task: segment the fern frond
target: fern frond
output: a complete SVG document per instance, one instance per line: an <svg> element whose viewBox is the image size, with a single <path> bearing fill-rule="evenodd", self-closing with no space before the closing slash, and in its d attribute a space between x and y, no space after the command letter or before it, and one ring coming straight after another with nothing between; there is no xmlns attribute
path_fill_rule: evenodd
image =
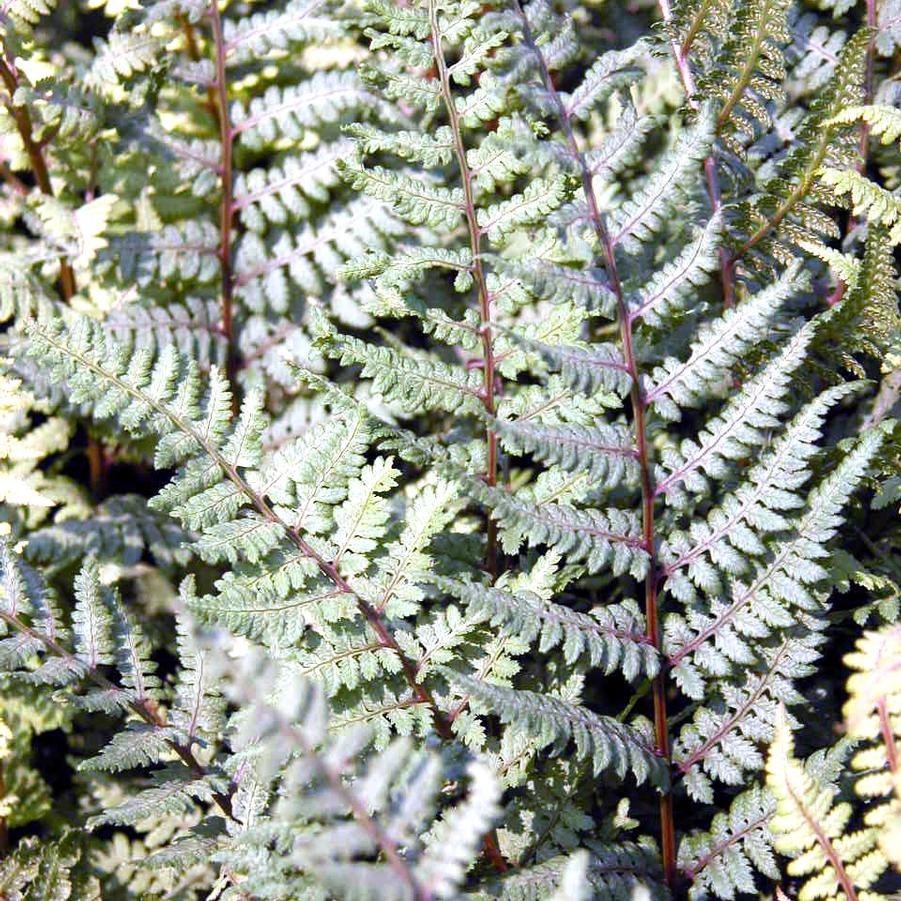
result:
<svg viewBox="0 0 901 901"><path fill-rule="evenodd" d="M678 201L684 185L691 182L689 174L696 171L700 162L708 154L711 140L711 124L708 118L702 117L696 126L680 135L675 145L655 167L655 171L635 194L617 211L610 228L611 241L614 246L621 245L627 250L636 249L642 241L651 237L662 225L664 218Z"/></svg>
<svg viewBox="0 0 901 901"><path fill-rule="evenodd" d="M701 898L708 891L727 901L744 894L753 894L757 889L754 876L755 870L776 881L779 877L779 871L773 851L769 823L775 811L775 801L769 793L756 785L734 798L727 812L716 813L709 831L691 833L684 838L679 849L679 866L692 884L691 896Z"/></svg>
<svg viewBox="0 0 901 901"><path fill-rule="evenodd" d="M817 452L823 422L831 407L858 389L860 385L846 384L829 389L803 408L789 424L772 449L749 472L737 489L709 513L705 522L698 519L692 522L689 533L671 532L661 553L666 575L671 577L680 567L689 566L688 575L700 588L709 575L699 558L707 554L714 566L733 577L747 570L749 559L766 553L765 536L790 528L789 513L804 506L804 499L798 492L810 476L810 461ZM692 569L695 564L700 572L696 580Z"/></svg>
<svg viewBox="0 0 901 901"><path fill-rule="evenodd" d="M736 150L741 146L741 138L754 136L756 130L767 130L772 123L767 104L777 104L783 99L782 86L785 79L783 48L790 40L786 19L787 4L781 0L741 3L735 20L730 25L727 39L706 72L700 87L702 95L711 94L721 102L717 117L717 130L723 136L740 135L739 140L726 140L729 147Z"/></svg>
<svg viewBox="0 0 901 901"><path fill-rule="evenodd" d="M843 710L849 738L865 744L851 759L851 768L860 774L855 783L856 794L874 803L864 814L864 824L875 831L879 848L884 857L897 869L901 864L899 860L898 837L901 824L901 782L899 778L898 754L901 747L901 683L898 678L901 667L901 639L898 626L888 626L877 632L866 632L858 641L854 651L844 657L844 661L853 671L847 682L848 699Z"/></svg>
<svg viewBox="0 0 901 901"><path fill-rule="evenodd" d="M184 303L172 303L165 306L145 306L138 303L128 303L113 308L107 315L105 323L122 344L132 344L137 351L146 349L155 355L167 344L174 343L182 353L191 355L202 368L208 369L212 365L222 366L225 360L225 340L219 320L218 304L200 297L188 297Z"/></svg>
<svg viewBox="0 0 901 901"><path fill-rule="evenodd" d="M674 316L688 301L699 286L705 283L717 264L722 224L721 218L718 214L712 218L699 233L694 241L684 248L676 257L659 270L638 290L630 294L627 301L632 319L641 319L652 327L657 327Z"/></svg>
<svg viewBox="0 0 901 901"><path fill-rule="evenodd" d="M364 198L350 203L323 217L317 229L307 226L295 231L277 231L270 240L251 232L244 234L236 250L235 267L235 286L238 297L250 310L260 313L285 313L289 309L293 294L320 296L325 293L327 281L336 281L343 264L363 252L362 234L379 249L384 249L388 237L397 232L398 224L385 205Z"/></svg>
<svg viewBox="0 0 901 901"><path fill-rule="evenodd" d="M472 762L467 768L469 796L446 813L433 828L426 848L417 869L423 881L437 897L452 897L465 879L467 871L478 852L482 838L487 833L501 813L499 787L492 771L485 762Z"/></svg>
<svg viewBox="0 0 901 901"><path fill-rule="evenodd" d="M602 181L609 182L636 161L649 135L658 124L657 119L652 115L639 116L632 104L625 107L616 123L615 130L604 138L597 148L585 150L584 158L586 167L592 175Z"/></svg>
<svg viewBox="0 0 901 901"><path fill-rule="evenodd" d="M700 708L690 723L682 728L674 745L674 759L684 778L689 796L709 802L713 796L712 779L730 785L741 785L749 773L762 769L765 760L755 745L758 740L771 738L779 706L800 704L804 699L794 686L796 682L814 672L823 639L814 627L808 635L796 636L791 633L775 646L764 646L757 651L758 667L748 666L742 679L723 688L723 699L719 705Z"/></svg>
<svg viewBox="0 0 901 901"><path fill-rule="evenodd" d="M174 741L176 734L174 730L144 723L130 723L125 730L116 734L99 753L81 763L80 768L85 771L96 771L117 772L157 764L171 753L170 742Z"/></svg>
<svg viewBox="0 0 901 901"><path fill-rule="evenodd" d="M865 892L877 880L888 864L876 846L876 835L868 830L846 832L852 812L850 804L843 802L835 803L834 790L821 785L794 756L794 741L783 712L778 720L775 739L771 747L767 763L767 786L776 799L776 810L770 823L777 851L791 858L787 870L790 875L807 878L798 896L803 900L815 898L856 898L859 890Z"/></svg>
<svg viewBox="0 0 901 901"><path fill-rule="evenodd" d="M631 385L631 379L620 354L614 346L605 344L594 344L589 347L566 345L555 346L532 341L518 335L514 340L542 357L548 367L559 372L564 384L576 391L590 396L605 391L614 391L621 396L627 394Z"/></svg>
<svg viewBox="0 0 901 901"><path fill-rule="evenodd" d="M894 284L893 246L885 229L872 223L869 228L864 252L853 287L823 316L816 340L826 354L860 378L867 374L860 357L881 358L901 328L901 321Z"/></svg>
<svg viewBox="0 0 901 901"><path fill-rule="evenodd" d="M646 844L620 840L613 844L592 843L588 849L588 861L583 875L591 894L617 901L626 901L643 894L653 899L665 897L656 869L656 850ZM538 901L545 898L575 899L579 896L566 893L563 888L566 870L570 861L563 857L555 857L530 867L517 870L503 879L489 883L484 892L475 895L476 898L498 898L504 901ZM559 884L561 894L553 894Z"/></svg>
<svg viewBox="0 0 901 901"><path fill-rule="evenodd" d="M828 193L818 188L818 175L824 165L843 169L850 168L856 159L857 146L848 129L826 124L843 109L861 103L868 35L863 29L845 44L831 80L817 97L799 130L798 140L780 164L777 173L768 180L759 196L741 205L734 220L740 243L734 257L743 258L753 266L755 260L746 258L751 250L762 259L768 252L787 262L791 257L788 247L800 240L816 240L819 234L834 238L837 230L833 220L819 209L818 204L829 199Z"/></svg>
<svg viewBox="0 0 901 901"><path fill-rule="evenodd" d="M465 371L436 359L403 355L388 346L375 346L350 336L338 336L325 348L337 358L342 365L356 364L361 366L361 376L372 379L374 390L389 402L401 402L407 410L442 409L451 412L477 412L480 408L479 393L482 381L477 373Z"/></svg>
<svg viewBox="0 0 901 901"><path fill-rule="evenodd" d="M145 501L136 495L116 495L104 501L93 510L89 519L68 518L44 526L31 533L25 552L28 560L43 566L54 564L63 567L78 563L85 557L94 557L101 563L116 562L125 567L138 567L142 560L151 560L158 568L168 571L187 562L191 552L186 548L187 534L175 522L147 508Z"/></svg>
<svg viewBox="0 0 901 901"><path fill-rule="evenodd" d="M675 615L667 617L665 642L674 677L690 697L698 697L706 690L702 671L713 674L731 671L730 660L744 667L757 656L749 640L769 637L778 628L789 628L797 616L792 609L814 613L819 607L817 587L830 575L821 561L828 557L827 543L836 533L843 510L886 440L885 428L868 432L853 446L835 469L813 489L807 499L802 516L788 536L774 543L763 563L747 578L731 585L727 600L715 594L708 608L691 607L685 616ZM697 596L689 579L675 572L667 583L676 597L692 600Z"/></svg>
<svg viewBox="0 0 901 901"><path fill-rule="evenodd" d="M889 229L889 240L894 244L901 243L901 200L893 194L855 170L841 170L828 168L823 171L821 177L823 184L830 188L840 197L847 195L853 216L864 217L875 225Z"/></svg>
<svg viewBox="0 0 901 901"><path fill-rule="evenodd" d="M224 51L230 66L264 59L275 51L286 51L292 44L320 42L325 43L342 35L341 23L333 18L319 14L321 7L315 0L293 0L280 9L256 12L238 20L226 19L224 23Z"/></svg>
<svg viewBox="0 0 901 901"><path fill-rule="evenodd" d="M639 784L647 780L662 789L668 782L664 764L655 754L644 723L629 725L593 713L587 709L549 695L500 687L447 670L445 674L452 683L517 731L526 732L536 741L539 748L551 747L554 753L561 753L570 740L574 741L577 758L589 760L596 774L611 769L622 779L631 772Z"/></svg>
<svg viewBox="0 0 901 901"><path fill-rule="evenodd" d="M340 179L336 163L350 153L351 141L339 140L324 145L311 152L287 157L276 166L255 169L239 174L235 181L233 206L243 224L253 231L261 233L274 226L282 226L308 218L311 212L311 203L324 202Z"/></svg>
<svg viewBox="0 0 901 901"><path fill-rule="evenodd" d="M233 130L243 145L251 149L261 149L279 139L300 140L308 130L338 123L350 112L363 112L379 104L378 99L364 87L356 73L352 71L320 72L301 83L284 87L271 86L260 96L255 97L245 106L239 103L233 104L230 113Z"/></svg>
<svg viewBox="0 0 901 901"><path fill-rule="evenodd" d="M572 92L561 97L566 115L575 119L583 119L588 117L593 107L617 91L634 81L640 73L634 63L640 56L644 49L640 42L624 51L610 51L599 57L588 70L579 86Z"/></svg>
<svg viewBox="0 0 901 901"><path fill-rule="evenodd" d="M856 285L860 272L860 261L850 254L846 254L818 242L804 240L799 242L799 247L821 260L848 286L852 288Z"/></svg>
<svg viewBox="0 0 901 901"><path fill-rule="evenodd" d="M161 815L176 814L185 814L194 808L196 801L211 802L213 791L206 780L189 781L185 780L170 780L155 787L144 789L127 801L87 820L86 828L93 830L105 825L132 826L141 822Z"/></svg>
<svg viewBox="0 0 901 901"><path fill-rule="evenodd" d="M266 868L248 868L248 859L267 860L277 853L290 868L281 872L289 884L303 885L304 874L315 873L319 883L340 892L350 876L386 897L449 897L456 893L470 863L470 849L475 849L495 817L498 792L494 779L483 763L469 763L467 796L433 825L433 841L452 841L458 851L450 857L442 845L442 860L428 843L423 849L419 830L434 820L443 767L436 755L413 751L408 742L399 739L370 760L365 770L360 764L367 737L358 730L329 737L329 715L323 696L305 679L280 680L278 671L256 655L248 655L241 673L231 674L226 684L229 697L247 712L240 719L235 741L236 749L253 752L260 743L269 754L253 756L256 779L271 780L273 761L287 764L278 799L258 825L251 825L223 859L249 873L244 889L253 889L256 880L266 885ZM318 823L314 834L298 827ZM272 836L279 836L279 850L272 851ZM283 751L289 748L290 762Z"/></svg>
<svg viewBox="0 0 901 901"><path fill-rule="evenodd" d="M445 187L402 173L397 173L379 166L364 168L345 161L338 166L342 175L355 190L364 191L379 200L388 203L397 214L413 225L426 225L433 229L441 227L451 229L461 221L464 213L464 201L462 189Z"/></svg>
<svg viewBox="0 0 901 901"><path fill-rule="evenodd" d="M84 567L76 578L74 586L76 601L72 617L75 654L89 670L112 663L114 646L112 632L111 600L102 596L109 591L100 582L97 562L91 561Z"/></svg>
<svg viewBox="0 0 901 901"><path fill-rule="evenodd" d="M725 372L738 361L747 350L767 336L782 308L803 285L798 267L787 271L777 282L748 299L735 309L725 311L721 316L700 328L688 358L684 363L675 358L667 358L662 365L655 368L652 374L653 383L647 393L647 400L654 403L659 413L668 419L678 418L678 406L696 406L711 396L722 383Z"/></svg>
<svg viewBox="0 0 901 901"><path fill-rule="evenodd" d="M170 722L190 741L201 739L212 740L219 734L222 724L224 705L219 689L210 671L209 652L198 642L195 633L183 613L176 618L178 656L181 665L175 695L170 714ZM180 588L180 601L187 608L191 608L194 597L193 581L189 577Z"/></svg>
<svg viewBox="0 0 901 901"><path fill-rule="evenodd" d="M502 243L516 230L524 226L541 221L558 208L568 194L568 188L562 177L549 181L536 179L531 181L525 191L497 204L479 210L478 225L491 241L497 244Z"/></svg>
<svg viewBox="0 0 901 901"><path fill-rule="evenodd" d="M230 391L222 374L212 371L208 390L204 394L195 368L185 365L171 346L155 363L148 355L129 358L102 328L86 319L76 319L68 330L59 322L31 324L29 353L42 357L58 380L68 382L73 398L93 404L96 417L118 416L125 429L159 435L154 459L158 467L178 465L176 476L153 500L155 508L169 511L198 532L220 529L222 522L242 520L247 512L271 522L280 543L269 553L284 561L284 569L272 571L262 563L246 565L250 575L281 595L309 586L317 598L322 577L354 604L378 632L380 642L399 657L405 677L419 699L434 704L382 617L388 597L377 607L363 590L354 588L329 559L334 556L334 543L317 532L327 529L332 515L329 509L344 499L350 478L362 467L363 459L355 450L356 436L365 435L358 425L337 422L319 434L326 439L326 450L289 471L291 448L276 457L273 465L258 469L262 458L260 439L264 424L259 395L246 397L236 422L232 420ZM328 484L330 476L344 481L340 489ZM260 546L251 540L250 556L258 556ZM391 584L389 594L401 583ZM236 616L248 613L246 606Z"/></svg>
<svg viewBox="0 0 901 901"><path fill-rule="evenodd" d="M586 0L369 0L349 4L307 0L0 0L0 825L0 898L136 897L444 899L734 898L801 890L801 898L842 897L841 867L860 901L891 891L899 829L896 528L899 340L895 245L901 243L897 106L890 61L901 40L897 0L851 9L850 0L662 0L654 5ZM824 750L843 698L830 690L829 647L869 617L880 621L851 654L847 735ZM787 749L780 708L819 745L802 769ZM52 780L33 764L51 744L60 766Z"/></svg>
<svg viewBox="0 0 901 901"><path fill-rule="evenodd" d="M530 453L549 464L556 464L568 471L584 472L594 481L607 487L636 484L638 479L637 451L633 447L632 437L624 428L600 424L594 427L562 426L554 428L531 422L496 421L496 430L505 448L512 454Z"/></svg>
<svg viewBox="0 0 901 901"><path fill-rule="evenodd" d="M627 679L634 680L640 673L653 677L659 669L656 651L647 641L643 631L643 617L634 602L597 607L588 614L581 613L527 590L510 591L437 577L434 584L465 603L470 612L490 618L491 625L501 627L524 642L532 644L537 641L539 651L545 653L559 645L567 662L572 664L583 655L587 655L590 665L609 673L620 668Z"/></svg>
<svg viewBox="0 0 901 901"><path fill-rule="evenodd" d="M719 479L727 473L728 462L745 456L748 450L763 444L763 431L779 424L779 418L788 408L787 398L793 372L803 364L808 346L813 336L808 327L798 332L778 355L729 402L721 414L713 418L698 435L698 440L684 439L678 449L666 449L661 455L663 469L656 488L657 494L666 494L672 503L680 503L682 492L701 493L707 490L707 481L697 470L702 470L707 476Z"/></svg>
<svg viewBox="0 0 901 901"><path fill-rule="evenodd" d="M648 556L641 537L638 521L633 512L611 508L606 511L578 509L562 503L546 503L539 506L526 499L485 487L479 488L474 487L474 491L511 530L515 529L520 537L518 544L525 540L531 546L546 544L575 562L584 562L590 572L597 572L611 564L615 574L629 572L636 578L643 578L648 565Z"/></svg>
<svg viewBox="0 0 901 901"><path fill-rule="evenodd" d="M28 28L37 24L43 16L48 16L56 8L56 0L10 0L4 10L4 14L9 16L19 28Z"/></svg>
<svg viewBox="0 0 901 901"><path fill-rule="evenodd" d="M830 120L830 124L836 124L845 125L860 122L866 123L869 129L869 133L880 137L883 144L890 144L901 138L901 111L891 106L876 104L867 104L846 107Z"/></svg>
<svg viewBox="0 0 901 901"><path fill-rule="evenodd" d="M121 83L140 73L146 72L159 62L163 45L161 39L149 31L122 32L113 30L101 44L86 75L86 86L111 99L116 96L116 90Z"/></svg>

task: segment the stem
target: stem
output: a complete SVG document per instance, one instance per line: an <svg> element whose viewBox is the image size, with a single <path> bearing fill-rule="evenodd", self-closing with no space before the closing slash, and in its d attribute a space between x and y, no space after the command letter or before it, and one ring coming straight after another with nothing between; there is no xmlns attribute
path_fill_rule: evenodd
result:
<svg viewBox="0 0 901 901"><path fill-rule="evenodd" d="M53 197L53 189L47 165L43 153L43 145L35 140L33 136L31 119L26 106L14 106L13 98L18 86L18 76L14 69L3 55L0 59L0 77L10 97L5 103L12 116L29 161L37 186L45 196ZM68 302L76 292L74 274L67 260L61 257L59 262L60 268L60 287L64 300Z"/></svg>
<svg viewBox="0 0 901 901"><path fill-rule="evenodd" d="M54 193L43 150L43 144L36 141L33 137L31 120L27 108L14 106L12 99L18 86L18 76L3 54L0 58L0 77L9 94L9 101L5 104L13 118L29 160L33 175L38 188L45 196L52 197ZM89 484L92 495L98 499L103 489L102 467L98 467L97 463L102 460L102 449L97 439L89 436L87 440L87 452L90 476ZM77 291L74 273L65 257L60 257L60 290L64 300L68 303ZM29 190L15 177L4 161L2 165L3 176L14 189L27 194Z"/></svg>
<svg viewBox="0 0 901 901"><path fill-rule="evenodd" d="M429 13L432 43L444 103L453 135L456 156L465 198L464 209L469 234L473 276L478 290L481 325L480 331L483 351L482 371L484 375L483 402L489 417L493 418L496 412L495 395L495 379L496 363L493 346L492 298L488 290L481 255L481 231L478 225L472 187L472 175L467 162L466 151L450 85L447 67L442 47L436 3L429 2ZM487 526L486 568L493 582L498 575L497 524L489 514ZM489 425L486 432L487 446L486 484L493 487L497 484L498 449L496 435Z"/></svg>
<svg viewBox="0 0 901 901"><path fill-rule="evenodd" d="M633 343L632 323L618 272L612 240L597 204L590 170L578 146L567 111L557 92L544 58L533 38L528 20L519 0L512 0L521 22L523 41L534 53L543 83L560 124L571 155L580 170L583 192L588 206L589 218L603 253L604 263L616 300L618 321L625 365L631 379L630 395L638 454L642 500L642 544L650 559L645 585L645 610L648 640L659 651L661 646L658 616L658 579L655 542L654 495L651 458L646 425L647 402L642 389ZM670 889L676 884L677 872L674 811L672 795L669 790L661 794L660 807L662 856L665 880ZM665 667L652 682L656 752L671 766L667 717Z"/></svg>
<svg viewBox="0 0 901 901"><path fill-rule="evenodd" d="M53 639L34 630L15 616L5 611L0 611L0 620L28 637L41 643L49 652L65 661L74 667L83 668L85 665ZM127 703L130 709L149 725L159 728L167 728L167 723L152 700L145 699ZM167 738L167 743L197 778L203 778L209 773L197 759L189 746ZM122 690L94 668L85 668L89 679L103 691L118 692ZM217 792L212 796L227 817L233 817L230 797Z"/></svg>
<svg viewBox="0 0 901 901"><path fill-rule="evenodd" d="M876 706L882 739L885 745L887 762L892 776L897 778L899 771L898 754L886 697L884 696L879 698Z"/></svg>
<svg viewBox="0 0 901 901"><path fill-rule="evenodd" d="M197 62L202 59L195 31L190 21L182 14L178 14L176 18L182 28L185 38L185 42L188 55L192 61ZM221 127L216 89L213 85L206 85L206 99L204 104L216 124L217 128Z"/></svg>
<svg viewBox="0 0 901 901"><path fill-rule="evenodd" d="M874 87L875 53L875 44L877 21L877 0L866 0L866 23L871 32L867 48L864 86L865 90L864 104L871 104L873 99ZM860 145L861 162L860 171L865 173L867 162L870 125L863 121L861 128Z"/></svg>
<svg viewBox="0 0 901 901"><path fill-rule="evenodd" d="M222 151L221 160L220 245L218 253L221 270L221 306L222 328L225 340L225 362L226 376L232 391L232 408L237 411L238 397L236 381L236 362L233 350L233 301L235 282L232 267L232 231L234 211L233 196L233 152L235 133L230 123L225 60L226 54L221 18L217 0L210 0L209 12L214 44L216 75L215 87L217 115Z"/></svg>
<svg viewBox="0 0 901 901"><path fill-rule="evenodd" d="M92 496L98 499L105 495L107 486L106 481L107 469L102 446L97 439L89 436L86 451L89 470L89 483Z"/></svg>
<svg viewBox="0 0 901 901"><path fill-rule="evenodd" d="M816 840L835 871L836 877L845 894L846 901L858 901L857 893L853 882L846 870L844 864L829 837L823 830L815 814L811 813L806 806L802 797L798 797L791 784L787 782L786 788L800 813L815 836Z"/></svg>
<svg viewBox="0 0 901 901"><path fill-rule="evenodd" d="M831 134L830 129L824 129L818 142L814 156L810 165L804 175L785 200L778 208L771 218L758 228L731 257L732 265L736 262L780 224L809 191L815 174L826 155Z"/></svg>
<svg viewBox="0 0 901 901"><path fill-rule="evenodd" d="M478 291L480 315L480 331L483 353L482 368L484 377L482 399L490 421L486 428L487 460L484 481L493 488L497 483L498 452L497 437L490 424L496 412L495 395L495 364L492 323L492 299L488 289L481 256L481 232L477 220L472 184L472 174L467 163L466 150L450 84L447 66L442 47L436 0L429 0L428 6L432 45L444 104L453 136L455 152L464 193L464 210L469 236L472 261L471 269ZM498 555L497 524L489 512L487 522L485 568L493 584L498 574ZM504 873L509 867L499 848L496 829L491 829L483 840L483 852L495 869ZM454 719L461 708L450 715Z"/></svg>
<svg viewBox="0 0 901 901"><path fill-rule="evenodd" d="M670 41L674 60L682 82L688 105L693 111L698 112L700 107L696 98L696 88L688 57L688 51L700 25L700 15L685 41L680 44L674 34ZM704 169L708 195L712 215L717 214L722 206L721 192L715 158L712 152L704 161ZM734 265L725 247L719 249L721 280L724 306L729 309L735 305L734 278ZM669 0L658 0L664 23L669 29L672 19L672 13Z"/></svg>

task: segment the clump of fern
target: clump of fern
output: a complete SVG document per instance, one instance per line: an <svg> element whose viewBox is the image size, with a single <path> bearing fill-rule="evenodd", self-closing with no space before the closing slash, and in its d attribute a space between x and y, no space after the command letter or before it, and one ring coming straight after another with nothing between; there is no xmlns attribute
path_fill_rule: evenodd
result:
<svg viewBox="0 0 901 901"><path fill-rule="evenodd" d="M3 322L0 590L0 895L12 898L174 897L583 898L755 896L798 885L801 897L875 897L897 863L897 528L891 517L898 499L897 132L890 73L896 26L838 3L814 11L777 0L724 0L647 5L449 0L146 0L13 0L0 11L0 318ZM843 713L828 689L851 622L865 624ZM66 791L41 762L47 744L64 764ZM815 746L806 764L794 758L794 732ZM849 735L834 746L829 727L842 719Z"/></svg>

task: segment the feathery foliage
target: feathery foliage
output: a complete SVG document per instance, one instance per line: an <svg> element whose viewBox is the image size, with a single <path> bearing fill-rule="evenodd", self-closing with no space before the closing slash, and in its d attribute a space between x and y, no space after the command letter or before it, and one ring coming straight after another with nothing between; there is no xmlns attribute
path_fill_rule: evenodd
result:
<svg viewBox="0 0 901 901"><path fill-rule="evenodd" d="M888 895L899 866L897 628L899 320L894 252L900 241L895 2L799 4L781 0L661 0L656 4L443 0L78 0L14 0L0 7L0 502L0 896L12 898L605 898L874 897ZM832 683L842 656L854 670L846 695ZM867 629L851 651L849 625Z"/></svg>

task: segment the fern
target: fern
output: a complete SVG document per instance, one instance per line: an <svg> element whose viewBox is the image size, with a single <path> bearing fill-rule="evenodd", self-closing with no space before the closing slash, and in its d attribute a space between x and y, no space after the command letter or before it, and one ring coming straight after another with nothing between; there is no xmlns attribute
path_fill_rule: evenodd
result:
<svg viewBox="0 0 901 901"><path fill-rule="evenodd" d="M850 804L842 803L835 804L832 791L818 783L793 756L793 742L783 716L777 724L776 736L767 765L767 784L776 798L776 808L771 827L776 836L775 848L793 858L788 867L789 875L809 877L801 891L801 897L856 897L875 883L887 863L877 850L874 854L875 836L870 830L844 834L851 812Z"/></svg>
<svg viewBox="0 0 901 901"><path fill-rule="evenodd" d="M867 632L858 640L856 650L845 657L845 663L855 671L849 678L847 685L849 697L844 710L849 737L868 744L854 755L851 761L852 768L861 774L854 785L857 794L873 802L873 806L865 812L864 823L875 832L880 853L895 869L899 868L896 837L899 824L899 809L897 771L897 750L898 738L897 715L898 695L896 671L899 658L896 627L888 627L878 632Z"/></svg>
<svg viewBox="0 0 901 901"><path fill-rule="evenodd" d="M750 894L755 891L754 871L757 871L773 879L779 879L779 871L771 845L769 827L775 808L774 800L767 792L755 786L734 799L728 810L714 815L709 832L692 835L686 838L680 847L680 866L693 883L693 893L701 897L706 890L723 898L733 898L745 893Z"/></svg>
<svg viewBox="0 0 901 901"><path fill-rule="evenodd" d="M326 886L345 886L348 878L367 880L368 887L387 897L451 897L457 892L473 850L497 813L497 789L492 775L483 764L473 761L466 767L468 794L434 823L426 842L419 841L417 832L434 817L434 805L441 782L441 765L437 757L424 753L411 761L409 747L401 740L392 745L365 771L352 776L350 766L366 740L358 730L327 744L327 713L322 696L307 682L291 681L295 688L286 694L283 683L278 701L266 700L277 687L277 675L253 657L246 662L242 681L229 682L229 695L245 707L234 736L235 753L247 761L244 776L248 791L268 793L275 767L290 754L292 758L281 780L289 789L264 816L259 810L242 830L241 840L218 853L223 863L245 867L245 861L262 855L272 861L245 885L255 892L267 892L273 866L280 877L277 885L290 885L300 890L313 874ZM320 821L316 836L292 840L299 827ZM275 836L287 851L276 861L269 846ZM386 863L377 866L366 859L381 849ZM336 855L334 842L343 842ZM445 844L456 852L447 854Z"/></svg>
<svg viewBox="0 0 901 901"><path fill-rule="evenodd" d="M894 251L899 234L894 4L796 6L777 0L660 0L659 4L419 1L88 0L84 5L21 0L0 5L0 357L0 626L0 895L15 897L510 898L862 896L888 892L898 859L894 661L897 612L898 313ZM848 697L832 688L852 623L868 629L851 655Z"/></svg>

